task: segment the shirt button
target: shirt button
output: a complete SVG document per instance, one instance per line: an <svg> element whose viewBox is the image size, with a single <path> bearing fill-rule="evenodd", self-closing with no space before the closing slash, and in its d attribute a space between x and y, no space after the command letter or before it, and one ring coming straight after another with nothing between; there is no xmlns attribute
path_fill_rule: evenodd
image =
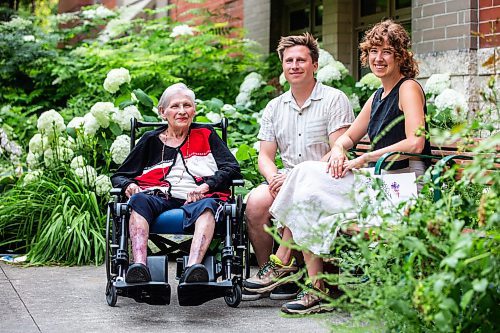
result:
<svg viewBox="0 0 500 333"><path fill-rule="evenodd" d="M297 155L300 157L301 157L301 154Z"/></svg>
<svg viewBox="0 0 500 333"><path fill-rule="evenodd" d="M300 136L301 136L301 133L297 134Z"/></svg>
<svg viewBox="0 0 500 333"><path fill-rule="evenodd" d="M301 116L302 114L300 111L299 115Z"/></svg>

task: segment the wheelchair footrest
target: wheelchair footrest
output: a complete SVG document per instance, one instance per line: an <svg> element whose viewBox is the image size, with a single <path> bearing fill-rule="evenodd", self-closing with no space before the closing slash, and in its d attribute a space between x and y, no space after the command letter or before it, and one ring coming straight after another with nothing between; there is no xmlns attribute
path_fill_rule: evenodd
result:
<svg viewBox="0 0 500 333"><path fill-rule="evenodd" d="M226 280L221 282L205 282L187 283L183 283L179 284L177 292L178 296L179 305L184 306L195 306L200 305L206 302L211 300L229 295L233 289L233 282L229 280Z"/></svg>
<svg viewBox="0 0 500 333"><path fill-rule="evenodd" d="M165 305L170 304L171 292L171 288L169 284L165 282L157 282L131 283L127 283L124 281L117 281L114 283L117 290L118 294L122 296L132 298L138 302L145 303L153 305Z"/></svg>

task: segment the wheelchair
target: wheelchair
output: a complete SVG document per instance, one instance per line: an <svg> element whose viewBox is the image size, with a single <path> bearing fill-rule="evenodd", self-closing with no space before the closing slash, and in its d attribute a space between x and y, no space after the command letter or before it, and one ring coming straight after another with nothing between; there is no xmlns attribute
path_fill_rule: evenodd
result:
<svg viewBox="0 0 500 333"><path fill-rule="evenodd" d="M186 235L183 229L184 211L180 209L173 209L162 213L150 226L147 263L152 280L144 283L127 283L124 278L129 265L128 226L130 210L127 204L127 199L120 188L113 188L111 192L111 198L107 208L106 235L106 249L105 262L107 279L106 290L106 301L109 306L115 306L119 296L132 298L136 301L154 305L170 305L171 289L168 279L168 254L177 255L176 279L179 279L188 261L190 245L190 239L178 242L169 238L169 235ZM223 296L227 306L237 307L242 300L242 283L244 278L248 278L250 273L249 256L249 244L244 217L244 205L241 195L235 195L235 186L243 186L244 180L233 180L231 196L227 202L223 203L222 218L217 221L212 244L206 254L203 263L209 274L209 282L179 283L177 290L179 306L195 306ZM136 135L140 128L164 126L165 122L141 122L132 118L131 139L131 150L134 146ZM222 140L227 143L228 120L224 117L220 123L211 124L221 135ZM218 240L218 244L213 242Z"/></svg>

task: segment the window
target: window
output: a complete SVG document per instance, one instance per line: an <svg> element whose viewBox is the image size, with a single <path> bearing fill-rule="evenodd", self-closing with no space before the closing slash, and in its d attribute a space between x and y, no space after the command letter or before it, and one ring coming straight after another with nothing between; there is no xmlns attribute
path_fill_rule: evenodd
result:
<svg viewBox="0 0 500 333"><path fill-rule="evenodd" d="M284 35L300 34L307 31L312 33L317 38L321 41L323 18L323 6L322 1L318 0L303 1L291 0L287 0L284 2L287 15L287 30Z"/></svg>
<svg viewBox="0 0 500 333"><path fill-rule="evenodd" d="M391 18L402 24L409 33L411 33L411 0L358 0L357 3L356 14L355 31L354 38L356 39L354 42L355 47L357 48L364 35L365 31L369 29L372 25L386 18ZM357 59L352 63L357 64L357 71L355 68L354 73L357 73L358 79L370 71L368 68L362 67L359 58L360 53L358 48L356 52L352 53L357 55Z"/></svg>

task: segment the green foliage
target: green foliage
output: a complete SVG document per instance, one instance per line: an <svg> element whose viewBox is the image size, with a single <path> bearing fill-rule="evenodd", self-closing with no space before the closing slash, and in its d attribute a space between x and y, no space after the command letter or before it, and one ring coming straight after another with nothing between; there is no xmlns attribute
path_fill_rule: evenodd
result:
<svg viewBox="0 0 500 333"><path fill-rule="evenodd" d="M28 261L33 264L56 263L71 265L80 265L92 263L99 264L103 262L104 254L104 241L103 232L105 217L102 210L106 202L105 198L98 199L92 190L83 185L81 181L69 168L60 165L45 171L44 175L35 181L21 183L1 195L0 203L0 246L26 252L28 256Z"/></svg>

